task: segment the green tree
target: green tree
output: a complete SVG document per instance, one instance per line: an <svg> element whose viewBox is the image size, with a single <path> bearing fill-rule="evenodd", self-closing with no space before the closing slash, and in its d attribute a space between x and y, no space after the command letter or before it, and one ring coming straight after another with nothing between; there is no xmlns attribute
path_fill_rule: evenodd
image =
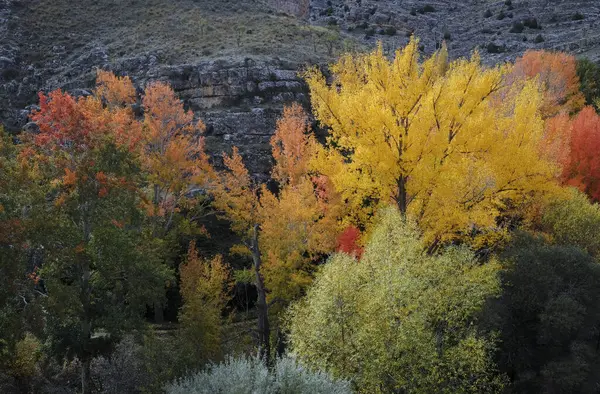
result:
<svg viewBox="0 0 600 394"><path fill-rule="evenodd" d="M309 365L329 372L338 377L353 380L360 390L367 392L493 392L502 388L502 380L496 374L490 357L494 346L492 339L478 333L474 325L477 315L488 298L498 294L500 286L497 275L499 265L493 261L483 265L475 261L473 253L463 248L448 249L438 256L424 254L424 244L414 224L405 222L398 209L389 207L382 212L360 263L346 254L334 255L316 278L306 297L291 307L289 323L292 350Z"/></svg>
<svg viewBox="0 0 600 394"><path fill-rule="evenodd" d="M147 304L156 298L156 293L162 292L169 273L157 259L155 245L139 230L142 220L140 195L136 187L140 171L131 141L126 132L135 121L129 108L104 106L100 89L96 95L76 100L67 94L57 91L40 96L40 109L32 116L41 129L39 135L22 135L25 145L21 155L36 171L37 182L46 186L44 197L33 203L40 208L35 220L39 225L34 241L44 251L42 268L38 271L45 288L46 328L47 338L54 355L68 359L76 357L82 364L82 393L91 393L90 362L94 356L106 351L125 333L141 325Z"/></svg>
<svg viewBox="0 0 600 394"><path fill-rule="evenodd" d="M501 333L499 367L511 378L513 391L519 393L544 392L548 393L591 392L586 386L588 378L594 376L597 344L599 338L600 308L597 301L600 296L600 265L588 254L574 246L551 245L541 239L524 234L515 239L504 255L503 294L496 307L496 318L500 323ZM598 384L599 380L595 378L594 382Z"/></svg>
<svg viewBox="0 0 600 394"><path fill-rule="evenodd" d="M580 88L586 100L586 105L595 105L597 110L599 108L596 100L600 98L600 66L586 58L577 60L577 72L580 82Z"/></svg>
<svg viewBox="0 0 600 394"><path fill-rule="evenodd" d="M12 142L12 138L0 128L0 375L4 372L17 379L17 383L27 386L31 368L22 368L23 360L30 356L19 350L26 339L27 332L39 332L41 325L41 310L36 296L40 289L35 260L36 254L27 237L32 229L31 212L31 203L40 189L34 181L28 168L19 162L20 148ZM30 334L27 338L29 343L34 342L33 338ZM33 366L29 362L28 367Z"/></svg>
<svg viewBox="0 0 600 394"><path fill-rule="evenodd" d="M560 199L550 203L543 214L541 222L542 230L549 235L556 244L576 246L586 251L593 256L599 256L600 250L600 206L596 203L592 203L586 195L576 189L572 189L566 198Z"/></svg>

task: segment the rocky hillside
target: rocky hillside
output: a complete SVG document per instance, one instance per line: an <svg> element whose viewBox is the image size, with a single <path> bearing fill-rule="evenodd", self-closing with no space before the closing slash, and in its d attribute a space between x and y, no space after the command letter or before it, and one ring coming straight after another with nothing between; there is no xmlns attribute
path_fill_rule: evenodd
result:
<svg viewBox="0 0 600 394"><path fill-rule="evenodd" d="M477 46L488 63L495 63L513 59L528 49L549 49L567 51L596 60L600 60L600 1L594 0L392 0L385 1L368 0L314 0L310 21L326 25L335 25L372 44L379 40L383 41L386 48L391 49L403 44L412 33L420 37L425 52L432 52L442 40L447 40L452 57L468 56Z"/></svg>
<svg viewBox="0 0 600 394"><path fill-rule="evenodd" d="M35 125L27 124L28 111L36 103L36 91L63 88L77 95L85 95L93 84L95 69L99 67L130 75L138 86L157 79L169 81L191 109L207 123L207 142L211 153L218 153L234 144L240 146L254 173L264 174L269 166L268 140L283 104L290 101L307 101L305 88L296 72L307 64L326 64L343 50L364 50L382 41L386 51L404 45L412 33L420 37L423 53L431 53L442 40L448 41L452 57L467 55L477 46L487 63L495 63L514 58L529 48L550 48L570 51L596 60L600 59L600 2L596 0L521 0L503 1L481 0L111 0L0 0L0 122L13 131L23 128L35 129Z"/></svg>

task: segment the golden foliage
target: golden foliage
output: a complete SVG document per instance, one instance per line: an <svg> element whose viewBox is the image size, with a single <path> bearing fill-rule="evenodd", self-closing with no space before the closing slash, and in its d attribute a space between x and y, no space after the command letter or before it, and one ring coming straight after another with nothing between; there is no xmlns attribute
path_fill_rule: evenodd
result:
<svg viewBox="0 0 600 394"><path fill-rule="evenodd" d="M184 301L180 317L187 346L194 360L214 360L220 356L223 333L223 324L222 313L230 297L230 292L232 288L232 281L231 272L220 256L216 256L210 260L199 258L195 243L191 241L185 262L180 267L180 274L181 280L180 291Z"/></svg>
<svg viewBox="0 0 600 394"><path fill-rule="evenodd" d="M285 109L283 116L277 123L277 129L271 141L275 163L271 176L278 183L279 189L274 193L264 185L254 184L236 147L231 156L224 154L224 163L227 170L219 174L219 181L212 187L215 198L214 206L229 219L233 230L248 240L251 236L255 225L260 228L259 240L260 250L264 263L262 269L270 298L294 299L311 280L309 263L319 254L332 251L335 247L335 238L338 228L339 204L326 181L313 178L308 171L308 163L317 144L309 133L307 118L298 104Z"/></svg>
<svg viewBox="0 0 600 394"><path fill-rule="evenodd" d="M310 89L315 117L331 130L327 145L319 150L311 167L328 177L346 202L352 215L349 221L359 224L368 223L376 207L393 202L404 212L416 219L429 240L446 240L471 229L492 229L498 214L508 200L523 200L538 192L545 192L554 188L552 181L557 172L556 165L540 156L539 146L544 134L544 124L540 114L542 99L538 86L530 80L517 86L506 86L504 80L511 67L502 66L489 69L482 67L477 53L470 60L462 59L445 65L445 52L439 52L423 62L419 61L418 41L413 38L404 49L398 50L394 60L388 60L380 47L368 55L345 55L332 68L334 79L330 85L317 69L309 70L305 76Z"/></svg>

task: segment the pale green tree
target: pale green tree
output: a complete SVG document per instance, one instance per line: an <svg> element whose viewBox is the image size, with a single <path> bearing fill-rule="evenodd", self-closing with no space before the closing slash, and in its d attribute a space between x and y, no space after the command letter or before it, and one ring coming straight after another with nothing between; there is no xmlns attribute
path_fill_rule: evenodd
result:
<svg viewBox="0 0 600 394"><path fill-rule="evenodd" d="M497 374L491 359L494 343L491 337L479 333L475 327L476 317L488 298L499 293L498 264L494 261L484 264L477 263L471 251L461 248L449 249L440 255L432 256L423 252L424 244L414 224L404 220L397 208L387 208L381 213L364 255L359 262L346 254L335 254L325 266L305 298L292 306L289 316L291 347L301 360L313 367L327 371L336 377L352 380L362 392L413 392L424 393L495 392L501 389L504 380Z"/></svg>

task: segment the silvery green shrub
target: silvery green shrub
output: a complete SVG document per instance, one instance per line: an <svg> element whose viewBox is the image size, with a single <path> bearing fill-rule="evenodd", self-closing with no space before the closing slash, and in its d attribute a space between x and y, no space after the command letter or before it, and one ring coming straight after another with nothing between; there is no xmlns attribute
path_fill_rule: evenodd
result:
<svg viewBox="0 0 600 394"><path fill-rule="evenodd" d="M259 358L235 358L231 357L223 363L214 365L207 369L167 385L166 390L167 394L310 394L348 394L352 392L349 382L331 379L326 373L310 371L302 366L292 357L287 356L277 360L271 372Z"/></svg>

